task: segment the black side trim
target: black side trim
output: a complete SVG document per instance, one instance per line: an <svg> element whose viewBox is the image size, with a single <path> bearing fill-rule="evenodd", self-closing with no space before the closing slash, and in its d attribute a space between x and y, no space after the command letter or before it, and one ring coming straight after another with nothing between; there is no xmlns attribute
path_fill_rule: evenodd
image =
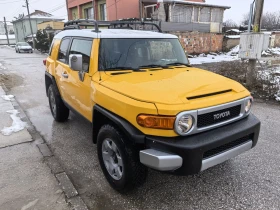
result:
<svg viewBox="0 0 280 210"><path fill-rule="evenodd" d="M230 89L228 90L226 90L218 92L207 94L195 96L189 97L186 99L191 100L199 98L207 97L215 95L223 94L224 93L230 92L233 90Z"/></svg>
<svg viewBox="0 0 280 210"><path fill-rule="evenodd" d="M132 125L127 121L119 116L116 115L107 110L102 107L98 105L96 105L94 106L93 115L94 115L95 111L99 112L100 113L117 125L120 130L128 137L128 139L134 143L139 144L144 144L145 142L145 135L140 131ZM95 123L94 124L95 119L94 116L93 117L93 127ZM98 122L98 119L97 120Z"/></svg>
<svg viewBox="0 0 280 210"><path fill-rule="evenodd" d="M66 107L74 113L74 114L79 116L84 119L88 122L91 123L91 122L80 113L71 106L64 100L62 98L62 100Z"/></svg>

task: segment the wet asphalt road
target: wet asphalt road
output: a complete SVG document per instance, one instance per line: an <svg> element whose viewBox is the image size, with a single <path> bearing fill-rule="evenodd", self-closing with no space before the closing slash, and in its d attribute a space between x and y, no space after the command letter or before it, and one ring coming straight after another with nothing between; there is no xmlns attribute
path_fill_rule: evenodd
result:
<svg viewBox="0 0 280 210"><path fill-rule="evenodd" d="M14 50L4 47L0 47L0 62L4 67L0 65L0 74L5 74L5 84L10 89L9 93L15 95L20 104L27 114L31 121L47 142L71 179L89 209L207 209L280 209L280 112L280 105L276 105L261 103L255 103L253 112L262 122L261 134L257 147L250 151L220 165L194 176L180 177L164 174L150 170L147 182L144 186L129 195L121 195L110 188L103 175L97 159L96 146L91 143L91 125L79 117L72 114L68 122L61 124L54 121L50 112L44 84L44 67L42 61L46 56L35 54L16 54Z"/></svg>

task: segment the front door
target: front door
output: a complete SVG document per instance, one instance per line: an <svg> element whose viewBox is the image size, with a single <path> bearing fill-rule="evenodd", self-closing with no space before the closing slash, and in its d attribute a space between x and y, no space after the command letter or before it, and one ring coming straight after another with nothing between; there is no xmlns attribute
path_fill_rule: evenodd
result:
<svg viewBox="0 0 280 210"><path fill-rule="evenodd" d="M92 120L92 112L91 89L91 75L89 74L90 64L90 59L92 48L93 43L93 39L79 38L73 38L70 47L69 52L69 56L72 54L78 54L82 55L83 60L83 64L82 71L74 71L68 66L67 76L69 81L63 85L67 91L67 97L69 100L69 105L90 121Z"/></svg>

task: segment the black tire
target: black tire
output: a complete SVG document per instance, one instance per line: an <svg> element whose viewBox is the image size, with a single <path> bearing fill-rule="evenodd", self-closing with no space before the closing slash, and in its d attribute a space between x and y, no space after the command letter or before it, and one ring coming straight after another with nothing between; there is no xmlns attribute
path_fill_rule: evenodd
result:
<svg viewBox="0 0 280 210"><path fill-rule="evenodd" d="M101 127L98 134L97 141L97 149L99 161L103 172L107 180L112 187L112 188L121 193L126 193L140 186L145 182L147 175L148 171L146 167L140 163L139 157L139 153L136 149L129 145L125 143L125 138L116 128L108 124ZM118 180L114 179L110 174L106 168L103 158L102 151L103 153L102 146L104 141L109 139L112 140L116 145L122 160L123 165L122 170L122 177Z"/></svg>
<svg viewBox="0 0 280 210"><path fill-rule="evenodd" d="M56 93L55 89L53 84L51 84L48 89L48 93L49 103L51 111L52 114L55 120L59 122L63 122L67 120L69 116L69 110L65 105L62 100L59 94Z"/></svg>

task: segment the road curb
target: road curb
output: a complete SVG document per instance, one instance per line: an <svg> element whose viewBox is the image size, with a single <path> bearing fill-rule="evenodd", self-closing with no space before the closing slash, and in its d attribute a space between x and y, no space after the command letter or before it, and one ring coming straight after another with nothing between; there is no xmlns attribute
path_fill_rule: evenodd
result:
<svg viewBox="0 0 280 210"><path fill-rule="evenodd" d="M59 162L55 157L52 151L44 139L39 132L35 128L23 109L22 109L17 100L15 96L11 102L14 108L20 112L19 117L23 120L28 123L27 130L31 136L33 142L38 148L43 157L43 162L50 168L51 172L57 180L65 196L66 202L71 206L73 210L89 210L80 196L73 183L69 178L67 174ZM4 83L0 84L6 94L9 92Z"/></svg>

